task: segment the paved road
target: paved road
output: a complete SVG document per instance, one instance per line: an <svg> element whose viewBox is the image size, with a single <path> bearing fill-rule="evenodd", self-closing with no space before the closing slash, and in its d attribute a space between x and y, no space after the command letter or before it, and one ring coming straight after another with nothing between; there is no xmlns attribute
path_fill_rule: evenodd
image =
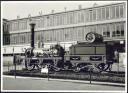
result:
<svg viewBox="0 0 128 93"><path fill-rule="evenodd" d="M125 89L125 87L121 86L116 86L119 84L113 85L112 83L110 84L107 83L95 82L93 80L92 84L89 84L89 81L72 80L55 79L50 79L49 82L47 78L34 78L26 77L28 78L24 77L17 77L15 80L14 76L3 76L3 90L37 90L46 91L44 90L51 91L76 91L74 92L79 91L96 91L94 90L99 91L124 91Z"/></svg>

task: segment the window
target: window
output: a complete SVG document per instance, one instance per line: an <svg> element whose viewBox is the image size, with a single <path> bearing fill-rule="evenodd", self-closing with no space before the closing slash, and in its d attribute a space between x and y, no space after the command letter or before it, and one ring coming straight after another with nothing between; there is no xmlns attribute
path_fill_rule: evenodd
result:
<svg viewBox="0 0 128 93"><path fill-rule="evenodd" d="M66 13L64 13L63 16L63 23L65 26L66 22Z"/></svg>
<svg viewBox="0 0 128 93"><path fill-rule="evenodd" d="M116 6L116 18L119 18L119 6Z"/></svg>
<svg viewBox="0 0 128 93"><path fill-rule="evenodd" d="M86 15L84 10L81 10L81 22L84 22L85 18Z"/></svg>
<svg viewBox="0 0 128 93"><path fill-rule="evenodd" d="M62 18L62 25L64 25L64 13L61 14Z"/></svg>
<svg viewBox="0 0 128 93"><path fill-rule="evenodd" d="M25 38L24 34L21 34L21 43L25 43Z"/></svg>
<svg viewBox="0 0 128 93"><path fill-rule="evenodd" d="M78 23L82 22L81 21L81 15L80 11L77 11L78 17Z"/></svg>
<svg viewBox="0 0 128 93"><path fill-rule="evenodd" d="M70 15L68 11L67 16L67 24L70 24Z"/></svg>
<svg viewBox="0 0 128 93"><path fill-rule="evenodd" d="M9 27L9 31L12 31L12 24L10 22Z"/></svg>
<svg viewBox="0 0 128 93"><path fill-rule="evenodd" d="M103 37L110 37L110 28L108 23L107 25L103 25L102 32L103 30Z"/></svg>
<svg viewBox="0 0 128 93"><path fill-rule="evenodd" d="M44 27L47 27L47 18L48 17L44 16Z"/></svg>
<svg viewBox="0 0 128 93"><path fill-rule="evenodd" d="M50 26L53 26L53 15L50 15Z"/></svg>
<svg viewBox="0 0 128 93"><path fill-rule="evenodd" d="M114 25L113 23L112 28L112 37L115 37L116 33L115 23Z"/></svg>
<svg viewBox="0 0 128 93"><path fill-rule="evenodd" d="M12 31L16 30L15 29L15 25L16 24L12 23Z"/></svg>
<svg viewBox="0 0 128 93"><path fill-rule="evenodd" d="M89 11L87 10L85 10L85 16L86 14L85 18L85 22L88 22L89 20Z"/></svg>
<svg viewBox="0 0 128 93"><path fill-rule="evenodd" d="M62 20L63 22L62 17L64 15L60 14L60 25L62 25Z"/></svg>
<svg viewBox="0 0 128 93"><path fill-rule="evenodd" d="M97 25L97 33L102 34L102 25Z"/></svg>
<svg viewBox="0 0 128 93"><path fill-rule="evenodd" d="M100 20L101 18L101 8L97 9L97 19Z"/></svg>
<svg viewBox="0 0 128 93"><path fill-rule="evenodd" d="M117 23L116 25L115 23L114 29L112 33L112 36L115 37L124 36L124 24L122 23Z"/></svg>
<svg viewBox="0 0 128 93"><path fill-rule="evenodd" d="M94 8L93 13L93 20L96 20L96 10Z"/></svg>
<svg viewBox="0 0 128 93"><path fill-rule="evenodd" d="M109 14L110 16L109 11L109 7L106 7L106 19L109 19Z"/></svg>
<svg viewBox="0 0 128 93"><path fill-rule="evenodd" d="M75 17L74 15L74 23L78 23L78 14L76 10L74 13Z"/></svg>
<svg viewBox="0 0 128 93"><path fill-rule="evenodd" d="M70 24L73 24L73 12L71 12L69 13L70 19Z"/></svg>
<svg viewBox="0 0 128 93"><path fill-rule="evenodd" d="M123 5L120 5L120 17L123 17L124 12Z"/></svg>
<svg viewBox="0 0 128 93"><path fill-rule="evenodd" d="M92 21L93 17L92 19L93 16L93 14L92 10L89 10L89 21Z"/></svg>
<svg viewBox="0 0 128 93"><path fill-rule="evenodd" d="M47 23L47 27L50 26L50 17L48 16L46 16Z"/></svg>
<svg viewBox="0 0 128 93"><path fill-rule="evenodd" d="M122 23L121 26L121 36L124 36L124 23Z"/></svg>
<svg viewBox="0 0 128 93"><path fill-rule="evenodd" d="M60 25L60 21L62 21L60 19L61 15L59 13L58 18L58 25Z"/></svg>
<svg viewBox="0 0 128 93"><path fill-rule="evenodd" d="M105 19L105 8L102 8L102 19Z"/></svg>
<svg viewBox="0 0 128 93"><path fill-rule="evenodd" d="M115 18L115 6L112 6L111 9L111 17L114 18Z"/></svg>
<svg viewBox="0 0 128 93"><path fill-rule="evenodd" d="M118 23L116 26L116 36L120 36L121 32L120 34L120 27Z"/></svg>
<svg viewBox="0 0 128 93"><path fill-rule="evenodd" d="M68 40L69 36L67 30L68 29L64 29L64 33L65 41Z"/></svg>

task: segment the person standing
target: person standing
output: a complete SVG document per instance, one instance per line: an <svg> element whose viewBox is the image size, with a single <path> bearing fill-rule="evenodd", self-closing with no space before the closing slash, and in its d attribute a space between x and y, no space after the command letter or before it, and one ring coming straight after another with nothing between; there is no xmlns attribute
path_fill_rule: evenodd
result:
<svg viewBox="0 0 128 93"><path fill-rule="evenodd" d="M117 49L114 51L114 61L117 63L119 63L119 53Z"/></svg>

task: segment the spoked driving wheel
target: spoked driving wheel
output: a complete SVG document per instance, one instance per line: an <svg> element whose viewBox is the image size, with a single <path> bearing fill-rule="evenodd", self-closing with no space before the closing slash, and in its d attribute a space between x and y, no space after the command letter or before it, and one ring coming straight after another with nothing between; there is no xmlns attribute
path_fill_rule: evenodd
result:
<svg viewBox="0 0 128 93"><path fill-rule="evenodd" d="M105 71L109 69L110 65L110 64L109 64L102 63L98 64L97 68L101 71Z"/></svg>
<svg viewBox="0 0 128 93"><path fill-rule="evenodd" d="M32 71L30 70L34 70L35 66L36 65L32 64L30 59L26 59L25 61L25 65L26 69Z"/></svg>

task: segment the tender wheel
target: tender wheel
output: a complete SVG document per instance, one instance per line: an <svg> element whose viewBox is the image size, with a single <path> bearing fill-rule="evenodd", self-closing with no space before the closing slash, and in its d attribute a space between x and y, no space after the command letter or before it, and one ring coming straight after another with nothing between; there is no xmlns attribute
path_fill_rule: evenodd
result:
<svg viewBox="0 0 128 93"><path fill-rule="evenodd" d="M73 71L76 72L80 72L81 70L80 66L81 68L81 65L79 63L74 69Z"/></svg>
<svg viewBox="0 0 128 93"><path fill-rule="evenodd" d="M96 67L101 71L106 71L108 68L109 70L110 64L101 63Z"/></svg>
<svg viewBox="0 0 128 93"><path fill-rule="evenodd" d="M75 67L74 72L81 72L79 71L84 70L88 69L88 66L86 66L90 64L80 63L82 64L79 64Z"/></svg>
<svg viewBox="0 0 128 93"><path fill-rule="evenodd" d="M61 69L57 67L53 67L53 70L57 72L61 70Z"/></svg>
<svg viewBox="0 0 128 93"><path fill-rule="evenodd" d="M81 69L78 67L76 67L73 71L77 73L78 71L79 73Z"/></svg>
<svg viewBox="0 0 128 93"><path fill-rule="evenodd" d="M72 64L68 61L64 63L64 69L66 70L70 70L68 69L72 68Z"/></svg>

